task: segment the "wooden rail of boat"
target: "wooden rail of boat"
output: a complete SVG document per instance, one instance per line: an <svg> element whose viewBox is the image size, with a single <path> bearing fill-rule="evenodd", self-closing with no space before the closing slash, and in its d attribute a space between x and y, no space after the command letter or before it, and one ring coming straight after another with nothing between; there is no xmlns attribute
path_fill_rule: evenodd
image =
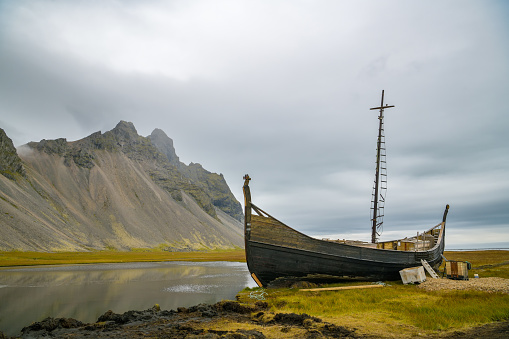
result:
<svg viewBox="0 0 509 339"><path fill-rule="evenodd" d="M252 209L260 214L251 216L251 224L250 241L253 241L285 247L319 252L330 253L331 245L339 244L354 248L364 248L378 251L374 252L375 253L382 251L422 252L427 252L440 246L445 230L445 222L438 224L426 232L415 237L401 239L374 244L361 242L349 241L348 240L342 241L319 240L306 235L286 225L280 221L269 215L263 215L264 211L252 204L251 205Z"/></svg>

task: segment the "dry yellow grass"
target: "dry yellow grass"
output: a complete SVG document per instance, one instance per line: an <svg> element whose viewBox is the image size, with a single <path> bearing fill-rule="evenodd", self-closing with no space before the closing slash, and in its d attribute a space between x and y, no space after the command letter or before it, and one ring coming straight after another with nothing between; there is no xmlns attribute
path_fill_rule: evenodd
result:
<svg viewBox="0 0 509 339"><path fill-rule="evenodd" d="M142 262L175 261L226 261L245 262L245 256L243 248L233 250L220 250L205 252L179 252L157 251L133 251L129 252L111 251L77 252L57 252L53 253L39 252L0 252L0 267L47 265L91 264L96 263Z"/></svg>
<svg viewBox="0 0 509 339"><path fill-rule="evenodd" d="M377 289L329 291L319 292L300 292L290 289L280 289L268 290L267 300L273 313L293 313L300 314L305 313L322 319L327 322L350 329L356 329L357 334L383 338L410 338L418 336L442 335L497 321L509 320L509 294L489 293L474 291L445 291L427 292L410 285L406 286L396 282L391 282L392 286ZM249 303L249 293L239 292L240 300ZM262 329L263 334L268 334ZM274 327L273 331L278 332Z"/></svg>
<svg viewBox="0 0 509 339"><path fill-rule="evenodd" d="M485 251L448 251L443 254L448 260L459 261L469 261L472 265L472 269L469 273L469 277L473 277L476 273L481 277L497 277L509 279L509 251L505 250L489 250ZM443 264L441 268L443 271Z"/></svg>
<svg viewBox="0 0 509 339"><path fill-rule="evenodd" d="M480 325L509 319L509 294L501 293L491 293L470 290L456 291L449 290L425 291L413 285L404 285L399 281L387 282L390 286L374 289L354 289L314 292L302 292L295 289L268 289L267 301L273 312L295 313L299 314L304 313L318 317L332 324L357 329L357 334L383 338L409 338L419 336L443 336L458 330L462 331ZM448 252L444 255L450 260L469 261L476 267L490 265L499 269L488 271L492 276L506 277L509 272L509 265L504 264L509 258L509 251L473 251L469 252ZM250 291L246 290L238 294L241 301L249 302ZM343 287L348 284L335 284ZM488 275L486 269L482 275Z"/></svg>
<svg viewBox="0 0 509 339"><path fill-rule="evenodd" d="M373 289L357 289L316 292L300 292L295 289L268 289L267 301L270 308L269 313L307 313L329 323L355 330L355 334L383 338L410 338L420 336L446 336L456 331L462 331L491 322L509 319L509 294L489 293L478 291L426 291L411 285L402 285L400 281L388 282L391 286ZM0 252L0 266L89 263L140 261L167 261L175 260L198 261L245 261L244 251L240 250L201 252L171 252L155 251L63 253L11 252ZM484 275L506 277L509 273L509 251L472 251L470 252L446 252L445 257L450 260L469 261L476 267L488 267L488 269L476 269ZM267 323L257 323L216 318L203 324L204 328L223 330L235 329L256 330L271 338L303 337L309 333L302 327L290 327ZM257 300L250 298L250 290L243 290L238 295L241 302L253 303ZM342 287L346 284L336 284Z"/></svg>
<svg viewBox="0 0 509 339"><path fill-rule="evenodd" d="M509 251L501 250L488 250L484 251L448 251L444 252L444 256L449 260L460 261L467 261L471 262L474 267L490 264L494 264L498 263L507 262L509 263Z"/></svg>
<svg viewBox="0 0 509 339"><path fill-rule="evenodd" d="M306 338L307 331L303 328L284 326L272 324L263 324L263 327L257 324L245 322L246 321L241 322L230 319L217 318L208 323L199 324L197 327L207 330L226 331L235 331L239 329L244 330L253 330L261 332L268 338L274 339L293 338Z"/></svg>

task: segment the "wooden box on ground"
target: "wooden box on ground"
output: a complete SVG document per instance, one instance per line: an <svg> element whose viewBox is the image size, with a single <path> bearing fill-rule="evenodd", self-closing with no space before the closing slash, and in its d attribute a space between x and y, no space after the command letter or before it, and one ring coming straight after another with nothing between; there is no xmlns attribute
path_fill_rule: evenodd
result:
<svg viewBox="0 0 509 339"><path fill-rule="evenodd" d="M420 267L413 267L404 269L400 271L399 272L402 280L404 284L410 284L421 283L425 281L426 281L426 277L423 266L418 266Z"/></svg>
<svg viewBox="0 0 509 339"><path fill-rule="evenodd" d="M464 280L468 280L468 264L467 262L455 261L446 261L445 266L445 271L447 279Z"/></svg>

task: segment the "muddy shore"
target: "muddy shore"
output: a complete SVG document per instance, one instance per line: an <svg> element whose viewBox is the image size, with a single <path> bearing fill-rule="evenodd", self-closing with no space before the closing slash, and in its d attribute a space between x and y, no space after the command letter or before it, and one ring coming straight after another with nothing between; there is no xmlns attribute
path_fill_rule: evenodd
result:
<svg viewBox="0 0 509 339"><path fill-rule="evenodd" d="M356 333L356 329L332 324L315 317L306 314L284 313L275 313L270 311L266 302L260 300L254 304L243 304L237 301L222 301L212 305L201 304L187 308L182 307L175 310L161 310L158 305L144 311L129 311L119 315L109 310L97 319L96 323L84 323L78 320L70 318L48 318L25 327L17 338L39 338L44 337L57 338L172 338L214 339L218 338L243 339L281 338L286 337L311 338L375 338L371 336ZM498 338L509 338L509 320L485 325L464 331L458 331L429 336L429 338L477 338L481 337ZM10 338L0 333L0 339Z"/></svg>
<svg viewBox="0 0 509 339"><path fill-rule="evenodd" d="M171 311L162 310L156 305L150 309L142 311L129 311L122 314L117 314L111 311L107 311L94 323L86 323L70 318L47 318L40 322L36 322L22 329L21 338L39 338L43 337L60 338L119 338L123 337L136 338L156 337L161 338L258 338L268 338L263 333L263 328L274 327L281 333L287 333L291 332L305 334L304 338L338 338L342 337L359 338L352 330L324 322L318 318L303 314L272 313L267 311L268 306L266 302L260 301L252 305L242 304L236 301L222 301L213 305L201 304L187 308L182 307Z"/></svg>

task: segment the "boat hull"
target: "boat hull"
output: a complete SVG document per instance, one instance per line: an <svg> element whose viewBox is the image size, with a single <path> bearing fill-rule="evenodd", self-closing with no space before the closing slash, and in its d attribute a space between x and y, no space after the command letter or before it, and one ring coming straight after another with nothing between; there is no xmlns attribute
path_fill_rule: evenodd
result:
<svg viewBox="0 0 509 339"><path fill-rule="evenodd" d="M246 258L249 270L259 281L265 287L272 281L281 277L305 277L311 275L325 275L340 278L361 278L365 280L400 280L399 271L410 267L421 266L421 259L425 259L430 265L436 267L441 264L444 247L445 227L445 221L436 226L437 234L436 244L426 251L406 251L383 249L314 239L289 227L269 216L252 215L245 229L245 242Z"/></svg>
<svg viewBox="0 0 509 339"><path fill-rule="evenodd" d="M338 255L333 255L325 253L313 252L252 241L248 241L248 248L246 252L249 271L257 277L263 286L267 286L272 281L281 277L303 277L317 275L324 275L340 278L363 278L363 280L375 281L382 280L396 280L400 279L399 271L406 268L421 265L420 259L416 260L409 259L402 262L386 261L388 262L370 260ZM433 266L441 263L441 259L436 258L429 263ZM398 252L393 254L398 257Z"/></svg>
<svg viewBox="0 0 509 339"><path fill-rule="evenodd" d="M250 178L246 174L244 187L245 205L245 245L246 259L249 270L255 280L262 286L266 286L272 281L281 277L304 277L312 275L329 276L341 278L350 277L361 278L365 280L395 280L400 279L399 271L409 267L422 266L421 259L426 260L430 266L437 268L441 264L445 243L445 223L449 205L446 206L442 222L415 238L415 242L411 244L414 250L407 250L410 238L376 244L365 244L333 241L315 239L297 231L281 222L256 206L251 201L249 182Z"/></svg>

